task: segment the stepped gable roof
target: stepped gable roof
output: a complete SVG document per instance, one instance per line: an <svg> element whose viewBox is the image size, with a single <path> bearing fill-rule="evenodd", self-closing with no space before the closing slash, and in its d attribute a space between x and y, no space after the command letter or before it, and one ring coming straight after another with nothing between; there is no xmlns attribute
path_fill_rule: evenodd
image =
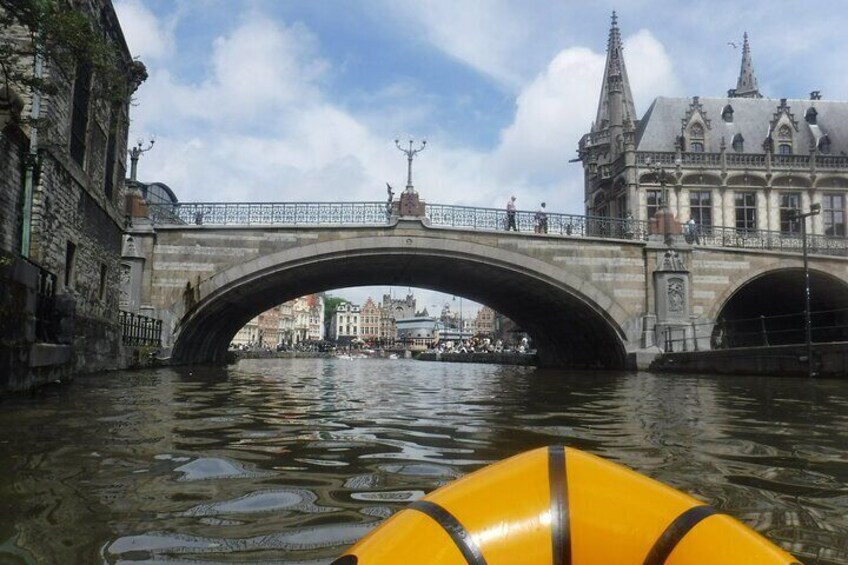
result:
<svg viewBox="0 0 848 565"><path fill-rule="evenodd" d="M744 140L744 153L763 153L763 143L769 134L783 100L767 98L721 98L698 98L702 113L709 121L709 126L705 133L705 153L719 153L723 136L729 153L734 135L741 134ZM829 155L848 155L848 101L789 99L784 102L798 127L793 132L793 146L795 154L810 154L811 143L817 142L826 134L830 143ZM693 98L679 98L657 97L640 120L636 136L636 150L643 152L667 152L676 151L678 137L683 133L683 120L690 114ZM725 122L722 116L727 105L733 109L733 118L732 122ZM810 107L815 109L816 124L809 124L805 118Z"/></svg>

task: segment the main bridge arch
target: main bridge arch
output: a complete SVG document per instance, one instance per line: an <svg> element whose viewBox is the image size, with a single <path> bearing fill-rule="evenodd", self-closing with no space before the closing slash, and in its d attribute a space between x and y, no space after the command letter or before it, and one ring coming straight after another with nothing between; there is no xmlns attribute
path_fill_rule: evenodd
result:
<svg viewBox="0 0 848 565"><path fill-rule="evenodd" d="M584 274L523 253L465 240L414 234L389 232L382 235L368 235L315 243L273 252L230 267L201 282L191 293L191 299L173 306L178 320L172 357L177 362L218 362L223 360L231 339L242 326L259 313L287 300L307 294L337 288L371 285L415 286L463 296L488 305L512 319L534 338L542 365L623 367L625 363L626 328L634 316Z"/></svg>

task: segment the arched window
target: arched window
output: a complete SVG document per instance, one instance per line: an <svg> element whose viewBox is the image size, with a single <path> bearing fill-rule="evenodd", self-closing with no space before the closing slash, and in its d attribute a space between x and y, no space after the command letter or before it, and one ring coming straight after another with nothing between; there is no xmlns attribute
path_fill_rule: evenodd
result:
<svg viewBox="0 0 848 565"><path fill-rule="evenodd" d="M688 150L691 152L695 152L700 153L704 152L704 128L701 123L695 122L689 128L689 137Z"/></svg>
<svg viewBox="0 0 848 565"><path fill-rule="evenodd" d="M737 153L742 153L744 150L744 139L742 135L737 133L733 136L732 145L733 151Z"/></svg>
<svg viewBox="0 0 848 565"><path fill-rule="evenodd" d="M831 150L831 142L827 134L821 137L818 143L818 148L821 153L825 154L829 154Z"/></svg>
<svg viewBox="0 0 848 565"><path fill-rule="evenodd" d="M792 130L788 125L784 124L778 130L778 153L782 155L788 155L792 154Z"/></svg>
<svg viewBox="0 0 848 565"><path fill-rule="evenodd" d="M722 111L722 118L724 122L731 123L733 122L733 114L734 112L732 106L727 104Z"/></svg>

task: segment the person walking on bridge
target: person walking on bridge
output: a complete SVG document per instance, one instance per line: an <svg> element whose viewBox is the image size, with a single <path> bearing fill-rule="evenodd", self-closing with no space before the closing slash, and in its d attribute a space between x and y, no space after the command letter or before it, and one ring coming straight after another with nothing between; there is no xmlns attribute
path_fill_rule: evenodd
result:
<svg viewBox="0 0 848 565"><path fill-rule="evenodd" d="M535 216L535 233L542 234L547 233L548 229L547 215L546 210L546 203L542 202Z"/></svg>
<svg viewBox="0 0 848 565"><path fill-rule="evenodd" d="M508 231L511 229L517 232L516 221L516 208L515 203L516 197L513 195L507 203L506 207L507 219L507 223L506 230Z"/></svg>

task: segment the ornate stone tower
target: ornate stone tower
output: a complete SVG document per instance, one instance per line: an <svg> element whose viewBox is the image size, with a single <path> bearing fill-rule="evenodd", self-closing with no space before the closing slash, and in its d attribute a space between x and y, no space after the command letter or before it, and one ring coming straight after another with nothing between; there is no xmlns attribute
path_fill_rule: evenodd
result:
<svg viewBox="0 0 848 565"><path fill-rule="evenodd" d="M623 218L632 211L629 203L634 199L635 181L626 171L626 166L631 159L634 148L634 133L638 123L623 54L623 49L616 15L613 11L607 46L607 56L596 118L589 133L583 136L579 144L579 160L583 161L585 185L585 207L588 215L607 216Z"/></svg>
<svg viewBox="0 0 848 565"><path fill-rule="evenodd" d="M747 32L745 32L743 38L742 61L736 89L731 90L727 93L729 97L747 98L763 98L759 91L757 81L752 64Z"/></svg>

